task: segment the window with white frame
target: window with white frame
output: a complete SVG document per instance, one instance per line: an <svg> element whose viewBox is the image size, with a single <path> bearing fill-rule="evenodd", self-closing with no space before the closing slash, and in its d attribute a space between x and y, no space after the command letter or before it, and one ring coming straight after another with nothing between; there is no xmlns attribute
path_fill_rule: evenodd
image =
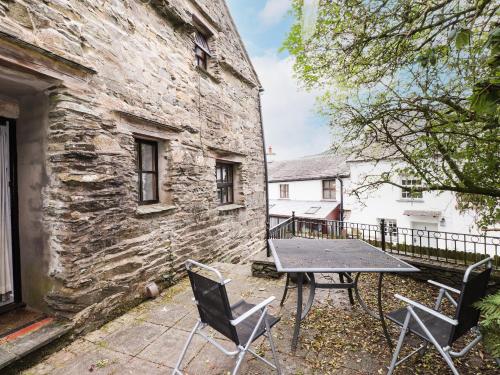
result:
<svg viewBox="0 0 500 375"><path fill-rule="evenodd" d="M288 199L289 197L289 184L280 184L280 198L283 199Z"/></svg>
<svg viewBox="0 0 500 375"><path fill-rule="evenodd" d="M397 235L398 230L397 225L397 221L394 219L384 219L385 225L385 231L384 231L386 235L390 235L392 236ZM382 219L383 218L377 218L377 221L379 225L380 226Z"/></svg>
<svg viewBox="0 0 500 375"><path fill-rule="evenodd" d="M336 198L336 180L324 180L322 181L323 189L323 199L328 200L335 200Z"/></svg>
<svg viewBox="0 0 500 375"><path fill-rule="evenodd" d="M417 178L414 178L406 177L401 179L401 184L403 187L401 193L401 198L406 199L419 199L423 198L423 192L421 191L415 191L415 189L418 189L422 187L422 180Z"/></svg>

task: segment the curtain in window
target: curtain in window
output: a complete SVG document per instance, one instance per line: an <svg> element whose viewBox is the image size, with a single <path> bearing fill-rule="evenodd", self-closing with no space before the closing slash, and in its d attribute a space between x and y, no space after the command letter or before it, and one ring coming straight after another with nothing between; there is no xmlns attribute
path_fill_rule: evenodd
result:
<svg viewBox="0 0 500 375"><path fill-rule="evenodd" d="M9 141L8 126L0 126L0 302L4 302L10 299L12 292L12 257L11 204L9 184L10 177L9 174Z"/></svg>

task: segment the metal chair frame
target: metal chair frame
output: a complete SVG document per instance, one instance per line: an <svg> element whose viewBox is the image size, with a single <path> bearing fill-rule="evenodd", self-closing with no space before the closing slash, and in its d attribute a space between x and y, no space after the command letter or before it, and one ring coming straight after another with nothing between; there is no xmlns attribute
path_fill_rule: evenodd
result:
<svg viewBox="0 0 500 375"><path fill-rule="evenodd" d="M243 322L253 315L259 313L261 314L256 325L247 341L244 345L235 343L237 350L228 350L202 330L210 325L204 323L199 319L191 331L187 341L184 346L172 375L184 375L180 369L183 360L191 342L196 333L219 350L224 354L231 357L237 357L236 363L231 374L236 375L238 372L245 356L247 352L251 353L255 357L275 370L280 375L281 371L273 339L272 340L271 328L267 319L265 319L269 304L275 300L275 296L271 296L236 318L230 320L230 324L235 327ZM268 338L273 355L274 363L273 363L262 357L255 352L250 347L263 322L265 326L265 331L263 335ZM220 285L225 287L232 279L224 279L222 275L217 269L192 260L187 260L185 264L189 271L194 266L210 271L216 274ZM194 302L198 304L194 297Z"/></svg>
<svg viewBox="0 0 500 375"><path fill-rule="evenodd" d="M388 371L387 375L391 375L396 367L417 353L423 356L429 343L433 344L444 359L454 375L460 375L451 359L464 356L483 338L477 326L470 329L475 335L475 338L468 343L460 352L453 351L450 345L441 346L436 338L431 333L422 320L414 310L416 308L430 314L439 319L455 327L459 326L458 313L454 320L440 312L443 299L447 298L456 309L460 302L456 300L450 293L457 294L460 299L462 291L432 280L427 280L430 284L440 288L439 293L433 309L395 293L395 297L408 304L407 311L396 348L393 355ZM400 360L397 360L405 338L409 332L409 326L411 317L415 320L426 336L425 341L422 345ZM492 266L492 258L488 257L468 267L464 275L463 282L463 287L466 284L473 270L482 265L486 265L486 268L491 270Z"/></svg>

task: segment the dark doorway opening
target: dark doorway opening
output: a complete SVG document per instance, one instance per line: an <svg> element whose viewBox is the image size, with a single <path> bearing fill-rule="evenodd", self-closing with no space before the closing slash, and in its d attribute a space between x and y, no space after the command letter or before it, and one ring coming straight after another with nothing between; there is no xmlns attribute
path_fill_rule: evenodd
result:
<svg viewBox="0 0 500 375"><path fill-rule="evenodd" d="M12 296L0 305L0 313L12 310L23 305L22 303L21 284L21 268L20 257L19 234L18 190L17 181L17 158L16 135L16 121L8 118L0 117L0 125L8 134L8 142L3 143L2 148L8 144L8 172L5 177L9 178L2 178L2 183L5 184L4 188L8 188L10 197L10 249L6 248L6 245L0 243L0 251L10 251L11 261ZM0 272L6 272L1 267Z"/></svg>

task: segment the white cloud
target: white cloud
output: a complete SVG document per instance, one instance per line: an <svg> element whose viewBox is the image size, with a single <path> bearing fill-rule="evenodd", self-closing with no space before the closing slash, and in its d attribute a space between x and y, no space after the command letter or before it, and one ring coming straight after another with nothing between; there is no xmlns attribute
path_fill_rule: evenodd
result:
<svg viewBox="0 0 500 375"><path fill-rule="evenodd" d="M320 121L314 111L316 93L309 93L299 89L297 82L293 77L293 61L291 57L280 59L274 54L268 54L252 59L265 91L262 96L263 117L266 141L266 146L272 146L277 159L287 159L324 152L331 144L330 128L326 124L326 120Z"/></svg>
<svg viewBox="0 0 500 375"><path fill-rule="evenodd" d="M267 26L273 25L279 23L290 7L291 5L291 0L267 0L266 4L259 14L259 17L262 23Z"/></svg>

